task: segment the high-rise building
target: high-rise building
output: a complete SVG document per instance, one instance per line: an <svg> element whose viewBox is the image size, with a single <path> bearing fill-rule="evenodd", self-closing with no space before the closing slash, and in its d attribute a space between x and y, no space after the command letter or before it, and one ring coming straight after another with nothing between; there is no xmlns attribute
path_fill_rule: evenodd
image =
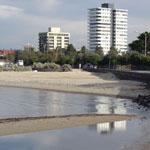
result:
<svg viewBox="0 0 150 150"><path fill-rule="evenodd" d="M48 32L39 33L39 48L41 52L44 52L51 51L57 48L58 47L63 48L67 48L68 44L69 46L70 38L70 33L65 33L60 31L60 28L56 27L50 27Z"/></svg>
<svg viewBox="0 0 150 150"><path fill-rule="evenodd" d="M109 51L111 47L113 47L121 51L121 52L126 51L127 51L128 44L127 43L128 19L128 10L120 9L114 9L114 4L109 3L105 3L100 7L96 8L92 8L88 10L88 40L89 50L94 51L96 47L96 46L100 46L103 48L104 54L105 54Z"/></svg>

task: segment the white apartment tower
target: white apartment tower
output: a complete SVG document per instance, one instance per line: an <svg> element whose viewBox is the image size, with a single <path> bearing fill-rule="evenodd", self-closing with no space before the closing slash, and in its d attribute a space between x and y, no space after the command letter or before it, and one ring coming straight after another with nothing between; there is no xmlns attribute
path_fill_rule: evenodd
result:
<svg viewBox="0 0 150 150"><path fill-rule="evenodd" d="M58 47L63 48L67 48L68 44L69 46L70 38L70 33L65 33L60 31L60 28L56 27L50 27L48 32L39 33L39 48L41 52L45 52L52 51Z"/></svg>
<svg viewBox="0 0 150 150"><path fill-rule="evenodd" d="M111 47L113 47L121 51L121 52L126 51L127 51L128 44L127 43L127 38L128 22L127 24L128 18L128 10L118 9L114 9L114 4L108 3L103 3L101 7L89 9L88 12L88 40L89 50L94 51L96 47L96 46L100 46L103 48L104 54L107 54Z"/></svg>

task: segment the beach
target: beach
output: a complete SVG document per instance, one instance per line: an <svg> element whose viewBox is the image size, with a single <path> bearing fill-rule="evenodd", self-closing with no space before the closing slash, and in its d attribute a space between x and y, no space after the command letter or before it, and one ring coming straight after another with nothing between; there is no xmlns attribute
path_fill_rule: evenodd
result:
<svg viewBox="0 0 150 150"><path fill-rule="evenodd" d="M49 130L53 130L67 128L82 126L83 126L101 123L105 123L118 121L122 121L136 118L138 116L120 115L101 115L95 114L97 115L91 114L88 115L77 115L59 116L41 117L24 118L20 118L16 119L17 118L5 119L0 119L0 136L4 136L8 135L19 134L27 133L44 131Z"/></svg>
<svg viewBox="0 0 150 150"><path fill-rule="evenodd" d="M144 83L140 82L124 80L119 80L116 76L111 73L92 73L80 70L73 70L73 72L0 72L0 86L35 89L54 91L67 92L79 93L99 95L115 97L127 98L132 99L136 98L140 94L147 94L150 92L144 87L146 86ZM61 129L68 128L83 126L93 125L103 123L111 122L128 120L136 118L135 114L127 115L127 112L123 115L117 114L110 114L105 115L105 111L103 115L93 114L77 115L75 114L67 116L56 116L36 117L14 118L4 119L0 119L0 136L4 136L8 135L29 133L36 132Z"/></svg>
<svg viewBox="0 0 150 150"><path fill-rule="evenodd" d="M65 92L85 93L88 94L95 94L99 95L116 97L133 99L137 98L138 95L146 95L150 93L145 87L145 83L135 81L127 80L120 80L115 77L116 76L111 73L92 73L79 70L75 70L72 72L0 72L0 86L18 87L25 88L29 88L45 90L49 90Z"/></svg>

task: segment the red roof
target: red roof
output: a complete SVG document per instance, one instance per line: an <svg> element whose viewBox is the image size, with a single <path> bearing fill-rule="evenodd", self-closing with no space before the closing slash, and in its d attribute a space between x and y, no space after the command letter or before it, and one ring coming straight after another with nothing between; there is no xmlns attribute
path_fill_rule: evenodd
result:
<svg viewBox="0 0 150 150"><path fill-rule="evenodd" d="M15 50L0 50L0 56L4 56L15 53Z"/></svg>

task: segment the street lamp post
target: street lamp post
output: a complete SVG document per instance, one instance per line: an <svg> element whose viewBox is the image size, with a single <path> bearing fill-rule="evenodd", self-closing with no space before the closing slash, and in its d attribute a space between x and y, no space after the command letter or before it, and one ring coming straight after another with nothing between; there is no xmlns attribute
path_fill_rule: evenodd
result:
<svg viewBox="0 0 150 150"><path fill-rule="evenodd" d="M145 57L147 54L147 33L145 31Z"/></svg>
<svg viewBox="0 0 150 150"><path fill-rule="evenodd" d="M146 32L144 33L145 37L145 47L144 54L146 57L147 53L147 33ZM136 31L134 32L138 33L140 32Z"/></svg>

